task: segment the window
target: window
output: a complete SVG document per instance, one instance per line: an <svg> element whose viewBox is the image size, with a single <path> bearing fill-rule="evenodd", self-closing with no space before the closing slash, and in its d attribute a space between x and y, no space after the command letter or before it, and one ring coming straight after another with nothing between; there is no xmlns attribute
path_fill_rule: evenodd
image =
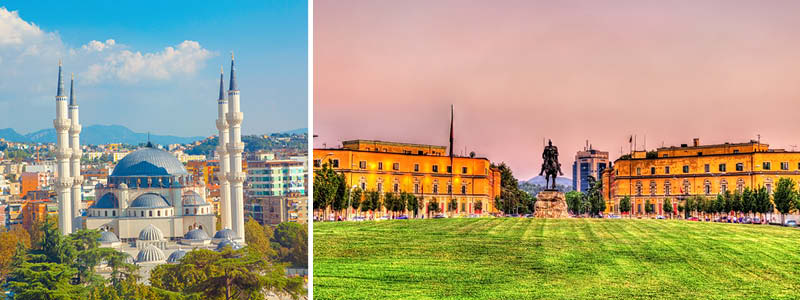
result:
<svg viewBox="0 0 800 300"><path fill-rule="evenodd" d="M377 190L379 193L382 192L382 184L383 183L379 182L377 184Z"/></svg>
<svg viewBox="0 0 800 300"><path fill-rule="evenodd" d="M394 183L393 186L393 190L395 193L399 192L399 185L398 183Z"/></svg>
<svg viewBox="0 0 800 300"><path fill-rule="evenodd" d="M705 180L704 183L704 191L706 195L710 195L711 191L711 184L709 180Z"/></svg>
<svg viewBox="0 0 800 300"><path fill-rule="evenodd" d="M393 163L392 169L396 171L400 169L399 164L400 163Z"/></svg>
<svg viewBox="0 0 800 300"><path fill-rule="evenodd" d="M683 173L689 173L689 167L688 165L684 165L683 168Z"/></svg>
<svg viewBox="0 0 800 300"><path fill-rule="evenodd" d="M378 162L378 170L383 170L383 162Z"/></svg>
<svg viewBox="0 0 800 300"><path fill-rule="evenodd" d="M438 165L433 165L432 168L432 172L434 173L438 173L439 167L438 169Z"/></svg>
<svg viewBox="0 0 800 300"><path fill-rule="evenodd" d="M787 162L781 162L781 170L789 170L789 163Z"/></svg>
<svg viewBox="0 0 800 300"><path fill-rule="evenodd" d="M663 154L662 157L668 157L668 154Z"/></svg>
<svg viewBox="0 0 800 300"><path fill-rule="evenodd" d="M664 186L665 191L665 195L669 196L671 193L671 185L669 181L665 182L665 188Z"/></svg>
<svg viewBox="0 0 800 300"><path fill-rule="evenodd" d="M450 194L453 192L452 187L452 186L449 182L447 188L447 193Z"/></svg>
<svg viewBox="0 0 800 300"><path fill-rule="evenodd" d="M452 173L452 166L447 166L447 173Z"/></svg>
<svg viewBox="0 0 800 300"><path fill-rule="evenodd" d="M161 211L159 211L161 210L157 211L157 216L159 216L160 218L161 214Z"/></svg>
<svg viewBox="0 0 800 300"><path fill-rule="evenodd" d="M763 169L766 170L770 170L771 168L771 162L763 162Z"/></svg>
<svg viewBox="0 0 800 300"><path fill-rule="evenodd" d="M697 156L702 156L703 154L703 152L697 152Z"/></svg>
<svg viewBox="0 0 800 300"><path fill-rule="evenodd" d="M108 211L104 211L104 216L107 217L108 215Z"/></svg>
<svg viewBox="0 0 800 300"><path fill-rule="evenodd" d="M332 167L335 168L339 168L339 161L338 159L334 159L330 162L332 162Z"/></svg>
<svg viewBox="0 0 800 300"><path fill-rule="evenodd" d="M144 217L144 211L141 211L140 214L141 217Z"/></svg>
<svg viewBox="0 0 800 300"><path fill-rule="evenodd" d="M153 216L152 211L149 211L148 213L149 217L152 217Z"/></svg>
<svg viewBox="0 0 800 300"><path fill-rule="evenodd" d="M651 175L655 175L656 171L656 168L655 167L651 167L650 170Z"/></svg>
<svg viewBox="0 0 800 300"><path fill-rule="evenodd" d="M319 159L315 159L314 162L314 167L321 167L321 160Z"/></svg>
<svg viewBox="0 0 800 300"><path fill-rule="evenodd" d="M739 153L739 150L738 149L734 149L733 152L734 153Z"/></svg>
<svg viewBox="0 0 800 300"><path fill-rule="evenodd" d="M419 164L414 164L414 172L419 172Z"/></svg>
<svg viewBox="0 0 800 300"><path fill-rule="evenodd" d="M743 171L743 163L737 163L736 166L736 171Z"/></svg>
<svg viewBox="0 0 800 300"><path fill-rule="evenodd" d="M462 185L461 189L461 193L464 194L466 194L466 189L467 191L466 185Z"/></svg>
<svg viewBox="0 0 800 300"><path fill-rule="evenodd" d="M641 175L641 168L636 168L636 175Z"/></svg>
<svg viewBox="0 0 800 300"><path fill-rule="evenodd" d="M419 193L419 183L415 183L414 186L414 193Z"/></svg>
<svg viewBox="0 0 800 300"><path fill-rule="evenodd" d="M642 192L642 186L641 182L637 182L636 185L636 194L637 196L641 196Z"/></svg>
<svg viewBox="0 0 800 300"><path fill-rule="evenodd" d="M709 164L705 164L704 167L704 172L709 173L710 171L710 166Z"/></svg>
<svg viewBox="0 0 800 300"><path fill-rule="evenodd" d="M670 168L669 166L665 166L665 174L670 174Z"/></svg>
<svg viewBox="0 0 800 300"><path fill-rule="evenodd" d="M653 197L656 194L657 190L657 186L655 181L651 181L650 184L650 193Z"/></svg>
<svg viewBox="0 0 800 300"><path fill-rule="evenodd" d="M728 184L726 180L724 179L723 179L720 184L720 193L724 194L725 193L728 191Z"/></svg>
<svg viewBox="0 0 800 300"><path fill-rule="evenodd" d="M434 194L438 194L438 183L434 183L433 188L433 192Z"/></svg>
<svg viewBox="0 0 800 300"><path fill-rule="evenodd" d="M112 211L112 216L116 216L116 211Z"/></svg>
<svg viewBox="0 0 800 300"><path fill-rule="evenodd" d="M366 190L366 184L363 180L361 183L361 190L364 191Z"/></svg>
<svg viewBox="0 0 800 300"><path fill-rule="evenodd" d="M461 211L465 211L466 210L465 203L461 203Z"/></svg>
<svg viewBox="0 0 800 300"><path fill-rule="evenodd" d="M366 169L367 167L367 162L365 161L360 161L359 164L359 168L362 169Z"/></svg>
<svg viewBox="0 0 800 300"><path fill-rule="evenodd" d="M462 167L462 174L467 174L468 168L466 167Z"/></svg>
<svg viewBox="0 0 800 300"><path fill-rule="evenodd" d="M768 194L772 194L772 184L768 183L766 184L765 185L766 189Z"/></svg>
<svg viewBox="0 0 800 300"><path fill-rule="evenodd" d="M721 172L726 172L726 164L722 163L724 164L719 164L718 169Z"/></svg>

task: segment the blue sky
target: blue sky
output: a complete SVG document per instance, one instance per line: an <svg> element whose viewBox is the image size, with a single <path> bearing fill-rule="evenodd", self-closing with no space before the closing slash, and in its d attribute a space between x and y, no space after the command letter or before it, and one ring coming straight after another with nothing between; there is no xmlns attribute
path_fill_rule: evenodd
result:
<svg viewBox="0 0 800 300"><path fill-rule="evenodd" d="M230 64L230 51L235 51L237 76L245 119L242 130L246 134L275 132L307 126L307 1L172 2L52 1L5 1L0 4L0 109L10 112L6 118L0 118L0 128L10 127L24 133L51 127L55 109L54 97L57 79L57 60L63 57L65 76L74 71L82 125L103 124L124 125L136 131L163 134L208 136L215 133L216 103L220 65L224 65L227 81Z"/></svg>

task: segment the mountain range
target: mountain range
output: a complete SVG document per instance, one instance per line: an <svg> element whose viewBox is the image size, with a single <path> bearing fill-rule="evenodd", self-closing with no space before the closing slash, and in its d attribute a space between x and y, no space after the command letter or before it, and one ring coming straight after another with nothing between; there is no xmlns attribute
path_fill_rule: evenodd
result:
<svg viewBox="0 0 800 300"><path fill-rule="evenodd" d="M136 133L124 126L118 125L92 125L83 128L81 134L81 144L98 144L121 143L134 145L148 141L148 133ZM0 138L4 139L11 142L34 143L55 143L57 140L56 132L54 128L44 129L23 135L10 128L0 129ZM190 143L207 138L199 136L185 137L166 135L150 134L149 140L156 144L166 145L171 144L183 144ZM282 132L288 134L300 134L307 133L307 128L299 128Z"/></svg>
<svg viewBox="0 0 800 300"><path fill-rule="evenodd" d="M544 176L536 176L524 182L531 184L544 186L546 184L546 180ZM557 177L556 182L557 185L564 185L562 186L572 187L572 180L571 178L563 177Z"/></svg>

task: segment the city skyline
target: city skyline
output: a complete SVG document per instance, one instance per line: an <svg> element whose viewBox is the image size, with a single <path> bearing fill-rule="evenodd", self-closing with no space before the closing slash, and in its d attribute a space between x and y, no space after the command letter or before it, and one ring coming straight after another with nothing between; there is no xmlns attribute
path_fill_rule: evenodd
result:
<svg viewBox="0 0 800 300"><path fill-rule="evenodd" d="M775 2L771 5L737 2L710 2L674 2L668 3L617 1L611 3L561 2L507 2L501 8L492 3L433 2L375 3L367 1L353 1L345 3L315 2L315 86L314 147L333 146L350 139L371 139L447 145L450 103L455 105L455 153L474 151L496 163L506 162L519 180L526 180L540 173L542 144L549 138L559 147L562 169L569 178L574 154L589 142L596 149L609 152L611 162L629 151L628 137L635 134L639 150L668 146L690 144L695 137L705 144L745 142L759 138L773 148L794 149L800 124L791 123L790 111L800 108L798 78L800 44L796 37L800 21L789 12L798 10L800 3Z"/></svg>
<svg viewBox="0 0 800 300"><path fill-rule="evenodd" d="M13 112L0 121L0 128L12 128L23 134L50 127L58 60L62 59L66 76L75 72L76 93L81 105L83 125L122 125L138 132L157 131L161 134L183 136L210 136L217 130L201 116L215 116L220 65L224 65L227 79L231 51L235 52L237 60L237 82L246 92L242 107L252 117L243 127L243 134L283 131L307 127L307 6L305 2L267 3L252 1L225 6L209 5L185 5L177 3L140 4L85 2L71 4L56 2L48 3L47 9L40 4L5 1L0 9L0 51L0 76L10 79L0 82L0 109ZM174 122L176 112L182 115L181 122Z"/></svg>

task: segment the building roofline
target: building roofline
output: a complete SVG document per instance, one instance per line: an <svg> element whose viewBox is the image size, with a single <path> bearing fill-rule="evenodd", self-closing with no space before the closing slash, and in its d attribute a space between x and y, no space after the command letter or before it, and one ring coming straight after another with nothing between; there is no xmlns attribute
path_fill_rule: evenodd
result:
<svg viewBox="0 0 800 300"><path fill-rule="evenodd" d="M447 146L444 146L425 144L407 143L376 140L357 139L355 140L347 140L342 142L343 145L347 143L367 143L378 144L393 145L406 146L417 147L432 148L436 148L447 149Z"/></svg>
<svg viewBox="0 0 800 300"><path fill-rule="evenodd" d="M407 153L387 152L371 151L354 149L336 148L314 148L313 151L349 151L366 153L387 154L400 155L428 157L437 157L450 158L446 155L431 155L427 154ZM485 160L491 162L487 157L469 157L454 155L453 159L454 158L479 159Z"/></svg>

